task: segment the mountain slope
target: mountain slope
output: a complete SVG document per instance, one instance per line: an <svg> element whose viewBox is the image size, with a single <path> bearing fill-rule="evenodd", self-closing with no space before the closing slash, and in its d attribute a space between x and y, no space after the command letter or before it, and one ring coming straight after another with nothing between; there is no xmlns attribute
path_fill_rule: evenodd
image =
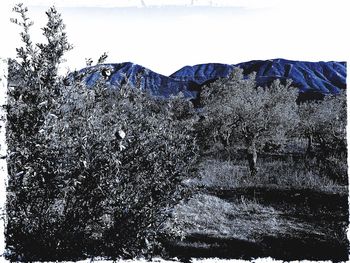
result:
<svg viewBox="0 0 350 263"><path fill-rule="evenodd" d="M232 71L234 67L238 67L242 68L245 75L256 72L256 77L257 85L262 86L269 85L274 79L279 79L283 82L288 79L292 80L293 85L300 89L300 94L305 97L317 98L327 94L338 94L341 90L346 88L346 62L310 62L294 61L282 59L273 59L271 60L257 60L241 63L234 65L213 63L190 66L185 66L168 77L152 71L139 65L128 62L117 64L103 64L83 69L78 72L78 75L84 75L83 79L88 86L93 86L96 82L102 78L111 86L116 87L127 81L134 85L137 81L137 76L140 76L141 88L156 96L168 97L183 92L186 98L197 99L202 86L210 83L220 78L227 77ZM109 70L108 77L102 73L105 69Z"/></svg>
<svg viewBox="0 0 350 263"><path fill-rule="evenodd" d="M91 87L97 83L100 79L105 79L106 83L114 87L116 87L129 81L133 86L138 81L137 79L139 75L142 89L149 91L152 95L166 97L177 94L181 92L187 97L191 97L195 96L189 91L189 86L188 82L170 78L152 71L139 65L128 62L117 64L102 64L85 68L79 71L77 75L84 75L83 79L87 86ZM110 75L106 79L103 75L103 70L107 69L110 71Z"/></svg>
<svg viewBox="0 0 350 263"><path fill-rule="evenodd" d="M192 67L187 66L175 72L169 77L181 80L192 80L199 84L200 84L210 79L222 77L227 77L232 70L234 66L240 67L244 70L244 74L247 75L256 72L256 81L259 86L265 86L270 84L273 80L278 79L284 81L289 78L293 81L293 85L299 88L301 92L318 92L324 94L336 94L340 92L340 90L346 88L346 62L310 62L294 61L282 59L274 59L272 60L257 60L240 63L235 65L217 64L206 64L196 65Z"/></svg>

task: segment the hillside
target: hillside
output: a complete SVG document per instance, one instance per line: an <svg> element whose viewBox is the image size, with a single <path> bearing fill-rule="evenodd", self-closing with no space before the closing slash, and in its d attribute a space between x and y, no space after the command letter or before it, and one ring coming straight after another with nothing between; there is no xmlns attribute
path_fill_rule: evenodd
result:
<svg viewBox="0 0 350 263"><path fill-rule="evenodd" d="M234 65L214 63L203 64L191 66L185 66L169 76L162 75L139 65L128 62L116 64L102 64L86 68L79 71L78 75L83 75L84 82L89 86L93 86L101 77L105 77L107 83L115 87L128 80L133 84L135 84L137 76L140 76L143 89L148 90L155 96L167 97L183 92L186 98L197 99L202 86L210 83L218 79L227 77L232 71L234 67L239 67L243 69L246 76L256 71L256 81L258 86L268 86L274 79L279 79L284 83L287 79L291 79L294 86L300 88L300 95L301 99L308 98L318 98L328 94L337 94L342 90L346 88L346 63L333 61L325 62L312 62L294 61L282 59L274 59L270 60L257 60L241 63ZM107 69L111 72L109 76L103 76L102 71Z"/></svg>

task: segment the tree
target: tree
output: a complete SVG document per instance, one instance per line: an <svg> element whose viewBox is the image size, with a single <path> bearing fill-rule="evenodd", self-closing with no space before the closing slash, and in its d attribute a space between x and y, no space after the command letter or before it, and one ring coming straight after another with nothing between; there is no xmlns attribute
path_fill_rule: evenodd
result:
<svg viewBox="0 0 350 263"><path fill-rule="evenodd" d="M319 116L319 111L318 113L319 106L321 102L319 101L308 101L304 103L303 103L298 106L299 124L294 131L298 133L300 137L305 138L307 141L306 155L310 156L312 154L313 150L313 138L316 134L316 131L319 130L319 121L318 117L322 117L323 116Z"/></svg>
<svg viewBox="0 0 350 263"><path fill-rule="evenodd" d="M32 45L28 31L31 24L26 16L27 9L19 4L15 9L22 17L22 22L15 21L25 29L21 34L25 46L17 50L20 63L13 64L20 76L18 85L9 91L7 132L9 179L7 205L8 221L6 229L6 246L9 259L26 261L39 260L74 260L90 256L126 257L151 256L158 252L161 246L160 239L163 223L169 215L171 207L187 194L188 190L182 183L185 178L192 175L197 153L196 139L194 130L195 116L191 103L178 96L167 100L155 98L127 84L115 89L106 86L103 80L94 87L88 89L79 81L66 86L56 72L63 55L70 47L67 42L59 14L52 7L47 13L49 21L44 34L47 38L47 44Z"/></svg>
<svg viewBox="0 0 350 263"><path fill-rule="evenodd" d="M54 7L47 11L48 22L42 31L46 41L42 43L34 44L30 36L30 29L33 23L27 16L28 9L21 4L14 6L13 11L21 17L10 20L22 28L21 36L22 46L16 49L18 62L11 60L9 64L9 79L17 81L14 85L8 89L6 137L8 145L8 160L9 180L7 190L7 213L8 219L6 229L6 243L7 249L12 249L17 243L16 250L17 256L21 256L22 250L31 250L35 238L22 243L17 242L24 239L36 230L41 231L45 228L43 213L50 206L51 188L43 181L51 172L48 168L49 159L44 154L45 145L42 144L39 132L45 121L45 117L54 105L59 93L62 80L57 74L58 68L63 59L64 54L72 48L67 41L64 23ZM34 176L30 179L31 184L24 186L28 175Z"/></svg>
<svg viewBox="0 0 350 263"><path fill-rule="evenodd" d="M346 100L346 93L344 92L338 95L330 95L321 101L314 101L302 103L298 107L298 112L300 121L298 128L300 136L308 140L307 149L307 153L310 153L313 149L315 141L324 148L330 148L326 145L336 143L338 147L346 148L346 107L347 109Z"/></svg>
<svg viewBox="0 0 350 263"><path fill-rule="evenodd" d="M294 132L307 141L306 157L317 157L320 167L324 167L324 172L328 174L333 178L339 179L341 182L347 181L347 170L346 159L347 153L346 130L346 121L347 115L346 111L347 107L346 98L346 93L344 92L338 95L327 95L324 100L318 101L304 102L298 106L298 112L300 121Z"/></svg>
<svg viewBox="0 0 350 263"><path fill-rule="evenodd" d="M205 118L204 125L209 128L212 138L221 140L225 146L232 146L242 140L245 147L251 175L257 175L257 155L259 147L263 146L266 141L277 141L281 143L288 129L297 123L296 105L297 91L291 87L289 81L286 85L282 85L278 80L273 82L270 87L264 88L256 87L253 75L248 78L244 78L242 69L235 68L227 79L221 79L215 82L211 85L203 90L203 95L204 114Z"/></svg>
<svg viewBox="0 0 350 263"><path fill-rule="evenodd" d="M55 178L62 178L58 188L59 202L64 210L61 220L64 233L71 233L74 226L76 234L81 232L78 250L88 247L90 252L97 255L132 257L143 255L152 255L160 245L158 236L164 222L169 214L169 209L179 201L187 193L182 181L193 173L190 169L196 160L196 144L193 126L194 121L189 118L180 120L173 115L175 109L172 103L179 104L178 98L164 101L153 98L136 89L126 86L114 91L101 85L90 89L79 89L75 87L68 87L62 92L63 96L58 101L57 111L48 116L46 124L41 132L43 142L48 145L47 156L56 155L54 167L56 172ZM58 239L57 243L67 248L72 245ZM122 130L126 137L120 136ZM184 105L191 103L183 101Z"/></svg>
<svg viewBox="0 0 350 263"><path fill-rule="evenodd" d="M319 129L323 131L323 135L319 134L318 137L321 147L327 149L331 148L335 149L340 152L346 152L346 135L347 113L347 102L346 93L344 90L341 94L333 96L328 96L321 104L320 115L323 117L320 121L322 127Z"/></svg>

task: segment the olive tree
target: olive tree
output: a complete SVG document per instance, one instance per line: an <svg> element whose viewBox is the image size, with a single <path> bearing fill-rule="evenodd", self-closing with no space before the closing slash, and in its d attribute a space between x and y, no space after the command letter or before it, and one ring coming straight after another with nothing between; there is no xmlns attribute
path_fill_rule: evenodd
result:
<svg viewBox="0 0 350 263"><path fill-rule="evenodd" d="M318 101L310 101L302 103L298 107L298 112L300 121L297 130L299 131L299 135L307 140L307 153L310 153L313 149L315 143L322 146L324 148L329 148L328 145L336 143L340 147L344 148L346 145L346 111L347 107L346 102L346 93L344 92L338 95L330 95L325 97L324 100Z"/></svg>
<svg viewBox="0 0 350 263"><path fill-rule="evenodd" d="M241 69L235 68L231 74L227 79L220 79L204 89L202 94L203 100L203 110L205 118L204 124L209 130L212 138L221 140L225 146L233 146L239 142L243 142L246 152L251 175L257 175L257 161L258 149L268 141L276 141L281 144L288 129L296 125L298 117L296 113L296 106L297 90L291 87L289 81L286 85L282 85L278 80L273 82L270 86L265 88L257 87L254 79L254 75L245 78Z"/></svg>
<svg viewBox="0 0 350 263"><path fill-rule="evenodd" d="M47 11L48 23L42 28L45 41L41 43L32 43L30 32L33 23L27 16L28 9L21 4L17 4L12 10L19 16L10 20L22 28L20 33L22 45L17 50L17 60L9 60L9 82L7 108L6 138L8 146L8 153L7 157L9 178L7 190L7 205L6 246L9 251L14 251L16 259L21 259L24 250L34 251L35 237L29 238L37 226L36 220L40 220L40 231L45 235L43 230L46 224L42 224L44 211L48 208L51 196L53 194L43 178L51 172L47 164L52 161L53 155L49 159L45 154L44 150L46 146L42 144L39 131L44 123L47 114L52 109L59 94L59 89L62 84L61 78L57 75L59 66L63 59L64 54L71 49L71 45L68 43L63 22L60 15L55 8L51 8ZM32 179L31 184L25 185L28 178Z"/></svg>
<svg viewBox="0 0 350 263"><path fill-rule="evenodd" d="M18 4L14 10L21 15L22 21L12 20L24 28L21 34L24 46L17 50L19 63L13 64L20 77L17 85L9 90L7 131L9 180L7 191L7 212L6 239L7 257L14 261L75 260L91 256L121 257L152 256L160 251L163 223L170 214L171 207L189 192L183 183L184 179L193 174L197 155L196 137L193 127L196 119L190 102L178 97L167 100L153 97L127 84L114 89L101 82L94 87L86 88L84 83L76 82L65 86L57 71L64 53L70 49L59 14L51 7L47 13L49 22L43 31L48 43L35 45L30 41L29 28L31 24L26 15L27 9Z"/></svg>
<svg viewBox="0 0 350 263"><path fill-rule="evenodd" d="M342 182L347 182L347 144L346 137L347 111L346 93L344 92L338 95L328 95L321 101L311 101L302 103L298 107L298 112L300 121L295 131L301 138L307 140L306 157L316 157L318 160L318 168L324 168L323 172L329 174L331 178L336 179Z"/></svg>
<svg viewBox="0 0 350 263"><path fill-rule="evenodd" d="M161 246L159 238L163 223L167 218L171 207L186 195L187 191L182 181L192 174L192 166L196 159L196 141L193 127L194 119L188 118L182 120L173 114L175 105L179 105L179 99L175 98L167 101L157 99L129 86L123 86L118 89L111 89L100 84L92 89L79 88L75 86L63 88L62 95L57 102L57 108L49 113L40 132L43 144L47 145L45 157L56 156L49 177L44 178L45 182L54 181L53 187L57 193L49 205L47 221L53 234L50 238L54 248L65 251L72 249L72 244L78 244L76 251L87 249L91 255L105 255L113 257L134 257L142 255L153 255ZM78 240L68 239L68 242L59 238L63 233L67 236L73 235L78 236ZM55 212L54 207L60 205L60 213ZM27 174L28 184L32 175ZM182 101L184 105L191 102ZM54 243L52 236L56 238Z"/></svg>

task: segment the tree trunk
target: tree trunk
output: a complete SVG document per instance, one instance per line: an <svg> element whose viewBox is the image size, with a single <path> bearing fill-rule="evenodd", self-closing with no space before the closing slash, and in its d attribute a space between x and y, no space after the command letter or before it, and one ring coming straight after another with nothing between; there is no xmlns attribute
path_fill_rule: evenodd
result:
<svg viewBox="0 0 350 263"><path fill-rule="evenodd" d="M6 195L6 188L8 175L7 168L7 164L6 157L7 153L6 132L6 110L4 106L7 104L7 82L8 64L8 60L0 58L0 211L1 215L5 215ZM5 220L5 222L0 222L0 250L2 253L5 249L4 228L6 222L6 218L2 216L1 221Z"/></svg>
<svg viewBox="0 0 350 263"><path fill-rule="evenodd" d="M251 175L254 176L257 174L257 153L255 139L253 139L249 141L247 151L247 157L249 165Z"/></svg>
<svg viewBox="0 0 350 263"><path fill-rule="evenodd" d="M306 156L311 156L313 148L313 138L312 134L309 134L307 140L308 138L308 142L306 152Z"/></svg>

